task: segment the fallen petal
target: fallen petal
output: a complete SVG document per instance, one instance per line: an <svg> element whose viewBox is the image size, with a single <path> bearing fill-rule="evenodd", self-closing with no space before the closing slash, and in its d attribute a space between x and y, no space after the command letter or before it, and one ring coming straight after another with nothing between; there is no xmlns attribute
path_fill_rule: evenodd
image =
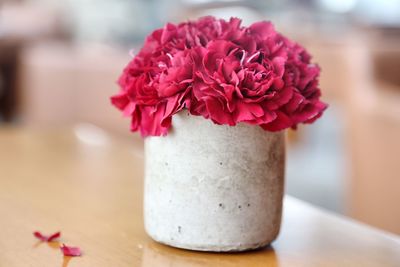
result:
<svg viewBox="0 0 400 267"><path fill-rule="evenodd" d="M61 235L61 233L59 232L57 232L49 236L44 235L38 231L33 232L34 236L44 242L50 242L54 241L54 240L59 238Z"/></svg>
<svg viewBox="0 0 400 267"><path fill-rule="evenodd" d="M81 256L81 251L79 247L73 247L67 246L64 244L63 243L61 247L60 245L60 248L64 256L73 256L71 257L77 256Z"/></svg>

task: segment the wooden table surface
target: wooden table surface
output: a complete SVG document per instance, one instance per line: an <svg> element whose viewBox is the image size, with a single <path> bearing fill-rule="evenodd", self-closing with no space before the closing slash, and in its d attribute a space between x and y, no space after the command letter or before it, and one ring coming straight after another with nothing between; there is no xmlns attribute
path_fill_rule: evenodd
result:
<svg viewBox="0 0 400 267"><path fill-rule="evenodd" d="M400 242L398 236L388 234L343 217L332 214L290 197L286 197L282 229L279 238L269 247L259 251L233 254L200 253L171 248L154 242L145 234L142 221L143 149L141 141L133 137L131 141L115 138L89 125L80 125L61 131L32 130L0 127L0 267L15 267L34 266L38 267L77 266L99 267L148 266L154 267L179 266L191 267L196 266L324 266L400 266ZM60 243L40 243L31 234L36 230L49 233L59 230L63 233L60 242L83 248L83 256L74 258L63 257L58 247Z"/></svg>

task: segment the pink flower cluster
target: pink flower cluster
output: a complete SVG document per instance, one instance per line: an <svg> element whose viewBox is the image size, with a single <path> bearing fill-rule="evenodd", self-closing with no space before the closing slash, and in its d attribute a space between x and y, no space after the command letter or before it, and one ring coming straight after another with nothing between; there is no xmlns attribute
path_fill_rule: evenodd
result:
<svg viewBox="0 0 400 267"><path fill-rule="evenodd" d="M183 109L187 109L192 115L201 116L218 124L235 125L240 122L257 125L268 131L278 131L291 127L295 128L298 123L310 123L317 119L328 106L319 99L321 94L318 85L319 67L310 63L310 56L304 48L276 32L271 22L258 22L247 27L241 26L241 20L233 17L228 21L211 17L205 17L195 21L186 22L176 25L168 23L164 28L155 30L146 40L144 46L124 70L119 80L121 91L111 98L112 103L127 116L131 117L131 131L140 130L142 136L155 136L166 135L171 126L172 116Z"/></svg>

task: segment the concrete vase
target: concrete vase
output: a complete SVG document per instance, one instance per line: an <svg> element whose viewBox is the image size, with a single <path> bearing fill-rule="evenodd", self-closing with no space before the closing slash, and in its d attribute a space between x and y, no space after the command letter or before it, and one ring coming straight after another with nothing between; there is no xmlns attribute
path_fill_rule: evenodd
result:
<svg viewBox="0 0 400 267"><path fill-rule="evenodd" d="M226 251L240 251L256 249L270 244L277 236L280 229L284 183L284 132L274 133L266 131L257 126L242 124L235 126L216 125L210 120L190 115L186 112L181 112L173 117L173 128L166 137L149 137L145 139L145 174L144 215L146 232L156 241L176 247L193 250L221 252Z"/></svg>

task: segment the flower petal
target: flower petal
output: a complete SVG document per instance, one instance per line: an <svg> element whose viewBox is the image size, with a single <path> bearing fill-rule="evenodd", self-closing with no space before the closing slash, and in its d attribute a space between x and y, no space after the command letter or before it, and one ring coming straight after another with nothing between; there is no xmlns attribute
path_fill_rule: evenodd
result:
<svg viewBox="0 0 400 267"><path fill-rule="evenodd" d="M61 250L64 256L70 256L74 257L76 256L80 256L82 255L81 251L79 247L75 247L67 246L64 244L63 243L60 247Z"/></svg>
<svg viewBox="0 0 400 267"><path fill-rule="evenodd" d="M54 240L59 238L61 236L61 232L57 232L51 235L47 236L48 235L43 235L41 232L37 231L33 232L34 236L44 242L50 242L54 241Z"/></svg>

